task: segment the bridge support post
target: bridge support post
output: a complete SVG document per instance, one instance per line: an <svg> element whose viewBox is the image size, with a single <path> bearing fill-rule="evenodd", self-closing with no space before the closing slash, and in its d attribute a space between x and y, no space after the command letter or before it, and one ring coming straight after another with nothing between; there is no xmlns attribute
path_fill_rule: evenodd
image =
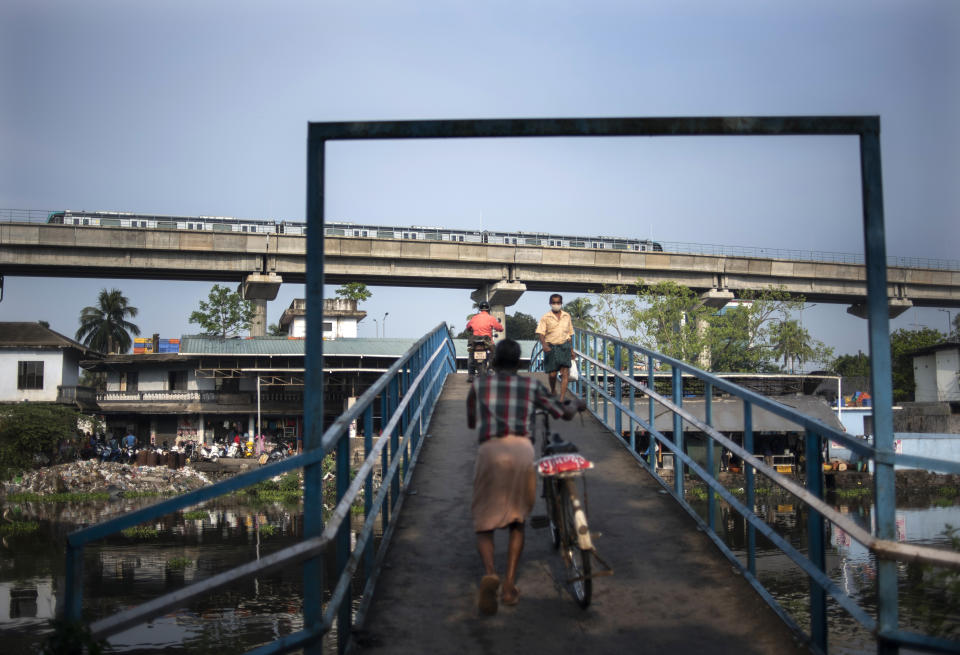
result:
<svg viewBox="0 0 960 655"><path fill-rule="evenodd" d="M717 310L722 308L731 301L735 299L734 293L726 289L713 288L700 295L700 305L704 306ZM711 359L711 353L709 344L705 344L698 358L698 362L700 367L705 370L710 369ZM697 329L698 333L701 337L705 335L709 326L708 322L704 319L698 320Z"/></svg>
<svg viewBox="0 0 960 655"><path fill-rule="evenodd" d="M250 328L249 335L253 337L266 336L267 318L267 301L276 299L283 278L275 273L263 274L255 273L247 276L238 290L242 298L253 302L254 308L254 314Z"/></svg>
<svg viewBox="0 0 960 655"><path fill-rule="evenodd" d="M486 300L491 306L490 314L505 325L505 307L515 304L519 298L526 290L526 285L521 282L504 280L486 285L471 293L471 299L476 303ZM497 340L507 337L506 330Z"/></svg>
<svg viewBox="0 0 960 655"><path fill-rule="evenodd" d="M897 317L905 312L913 306L912 300L906 298L888 298L888 318L892 319ZM846 312L861 319L869 319L869 308L867 303L857 303L847 308Z"/></svg>

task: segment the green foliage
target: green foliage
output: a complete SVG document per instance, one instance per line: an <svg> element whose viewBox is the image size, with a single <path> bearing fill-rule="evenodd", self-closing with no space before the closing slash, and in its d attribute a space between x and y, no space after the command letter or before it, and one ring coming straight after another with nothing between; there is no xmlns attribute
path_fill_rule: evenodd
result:
<svg viewBox="0 0 960 655"><path fill-rule="evenodd" d="M367 286L363 283L357 282L351 282L340 286L335 292L338 298L353 300L360 302L368 300L372 296L372 292L368 290Z"/></svg>
<svg viewBox="0 0 960 655"><path fill-rule="evenodd" d="M209 515L207 511L203 510L193 510L191 511L184 512L182 516L184 520L203 520L207 519Z"/></svg>
<svg viewBox="0 0 960 655"><path fill-rule="evenodd" d="M783 361L783 371L795 372L795 364L801 368L803 363L810 361L827 363L833 359L833 349L819 341L812 339L808 331L795 320L783 320L772 324L770 331L771 344L774 357Z"/></svg>
<svg viewBox="0 0 960 655"><path fill-rule="evenodd" d="M193 565L193 560L186 557L175 557L166 561L166 567L173 570L183 570Z"/></svg>
<svg viewBox="0 0 960 655"><path fill-rule="evenodd" d="M132 343L129 332L140 336L140 328L125 319L137 317L138 309L129 305L128 300L119 289L102 289L98 297L97 305L83 308L79 317L80 326L75 335L76 339L92 349L107 353L123 353L129 351Z"/></svg>
<svg viewBox="0 0 960 655"><path fill-rule="evenodd" d="M531 315L521 312L517 312L506 316L505 321L506 335L510 338L516 340L536 340L535 332L538 320Z"/></svg>
<svg viewBox="0 0 960 655"><path fill-rule="evenodd" d="M261 536L262 537L268 537L272 536L277 533L277 529L275 526L268 524L264 524L257 527Z"/></svg>
<svg viewBox="0 0 960 655"><path fill-rule="evenodd" d="M75 409L65 406L41 403L19 403L0 407L0 475L4 478L17 471L34 468L41 463L54 461L60 441L71 437L76 431L79 414ZM41 456L38 462L37 455Z"/></svg>
<svg viewBox="0 0 960 655"><path fill-rule="evenodd" d="M32 521L14 521L10 523L0 523L0 536L6 536L28 534L38 531L39 523Z"/></svg>
<svg viewBox="0 0 960 655"><path fill-rule="evenodd" d="M121 530L121 534L125 537L131 539L153 539L158 537L158 531L156 528L148 526L134 526Z"/></svg>
<svg viewBox="0 0 960 655"><path fill-rule="evenodd" d="M199 310L192 311L188 322L198 324L204 330L204 334L223 338L236 335L250 327L254 313L253 303L243 300L238 293L232 292L226 287L215 284L208 295L208 301L199 301Z"/></svg>
<svg viewBox="0 0 960 655"><path fill-rule="evenodd" d="M277 323L270 323L267 328L267 336L286 336L287 332Z"/></svg>
<svg viewBox="0 0 960 655"><path fill-rule="evenodd" d="M7 502L29 502L49 504L56 503L77 502L100 501L107 500L111 497L108 492L71 492L39 494L35 493L24 492L11 494L7 497Z"/></svg>
<svg viewBox="0 0 960 655"><path fill-rule="evenodd" d="M281 477L279 484L279 489L283 491L295 491L299 492L301 488L300 474L294 470Z"/></svg>
<svg viewBox="0 0 960 655"><path fill-rule="evenodd" d="M597 329L597 320L591 315L595 305L587 297L577 297L565 304L562 309L571 315L571 319L574 327L587 330L594 331Z"/></svg>
<svg viewBox="0 0 960 655"><path fill-rule="evenodd" d="M845 377L863 377L869 379L870 373L870 358L859 350L856 355L847 354L839 356L832 361L829 367L831 371L838 375Z"/></svg>

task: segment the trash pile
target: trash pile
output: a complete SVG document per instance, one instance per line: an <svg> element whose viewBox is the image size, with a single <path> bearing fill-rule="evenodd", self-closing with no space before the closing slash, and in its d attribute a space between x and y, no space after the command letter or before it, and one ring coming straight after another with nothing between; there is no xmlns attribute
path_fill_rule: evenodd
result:
<svg viewBox="0 0 960 655"><path fill-rule="evenodd" d="M56 493L83 493L106 492L119 496L126 492L152 492L164 494L172 493L177 494L193 490L211 484L211 480L204 474L189 467L174 469L163 466L141 466L112 462L100 462L94 459L67 463L27 472L11 481L3 482L4 494L25 493L51 494Z"/></svg>

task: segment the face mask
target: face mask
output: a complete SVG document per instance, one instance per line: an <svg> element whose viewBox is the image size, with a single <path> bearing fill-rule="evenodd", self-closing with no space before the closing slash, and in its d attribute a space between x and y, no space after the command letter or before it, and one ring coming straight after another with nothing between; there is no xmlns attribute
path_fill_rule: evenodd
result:
<svg viewBox="0 0 960 655"><path fill-rule="evenodd" d="M554 310L560 310L562 307L562 305L560 304L551 304L550 307Z"/></svg>

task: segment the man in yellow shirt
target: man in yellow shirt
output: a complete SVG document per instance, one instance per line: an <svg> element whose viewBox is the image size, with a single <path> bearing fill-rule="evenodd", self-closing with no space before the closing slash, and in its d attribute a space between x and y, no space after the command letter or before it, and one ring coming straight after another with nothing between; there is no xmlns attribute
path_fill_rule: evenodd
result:
<svg viewBox="0 0 960 655"><path fill-rule="evenodd" d="M552 394L556 393L557 374L560 373L560 385L559 400L563 402L568 386L571 361L571 339L574 333L570 314L562 310L563 302L561 294L552 294L549 299L551 310L541 317L535 332L540 342L544 352L544 370L548 373L550 390Z"/></svg>

